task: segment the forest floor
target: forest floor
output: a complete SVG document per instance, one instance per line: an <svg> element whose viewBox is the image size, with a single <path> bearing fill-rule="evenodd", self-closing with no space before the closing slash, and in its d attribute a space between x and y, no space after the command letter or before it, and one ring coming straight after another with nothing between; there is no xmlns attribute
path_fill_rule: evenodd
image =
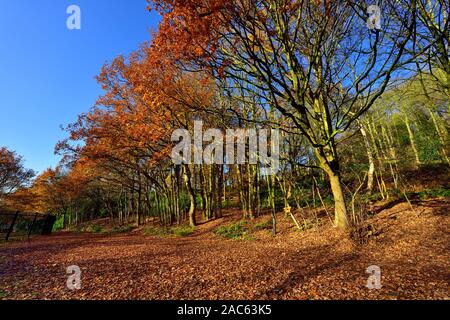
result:
<svg viewBox="0 0 450 320"><path fill-rule="evenodd" d="M250 237L240 240L225 240L214 232L218 227L237 219L238 211L226 211L225 218L200 225L194 233L185 237L163 236L147 236L141 229L121 234L90 234L60 233L47 237L38 237L26 242L0 245L0 299L251 299L449 299L450 261L450 198L428 200L414 203L414 210L406 203L388 203L375 208L378 213L369 220L371 233L364 243L357 243L335 230L330 223L301 232L297 231L291 220L279 215L279 235L273 239L269 230L253 231ZM82 271L82 289L74 292L67 289L66 267L78 265ZM380 266L382 275L381 289L369 290L366 286L369 275L365 270L372 265ZM259 222L268 221L268 216L259 218Z"/></svg>

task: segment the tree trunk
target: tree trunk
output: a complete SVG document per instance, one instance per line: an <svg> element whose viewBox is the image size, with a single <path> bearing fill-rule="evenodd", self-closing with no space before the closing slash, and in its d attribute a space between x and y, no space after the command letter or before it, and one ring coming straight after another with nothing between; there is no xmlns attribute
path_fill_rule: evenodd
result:
<svg viewBox="0 0 450 320"><path fill-rule="evenodd" d="M64 209L63 214L63 220L62 229L64 230L66 227L66 211L68 210Z"/></svg>
<svg viewBox="0 0 450 320"><path fill-rule="evenodd" d="M219 171L218 183L217 190L217 218L222 218L222 204L224 191L224 165L221 165Z"/></svg>
<svg viewBox="0 0 450 320"><path fill-rule="evenodd" d="M196 219L195 215L196 207L196 202L195 195L191 182L191 174L188 165L185 165L185 174L184 176L186 185L190 200L190 206L188 215L189 217L189 223L191 227L195 227L196 225Z"/></svg>
<svg viewBox="0 0 450 320"><path fill-rule="evenodd" d="M450 165L450 160L447 154L446 147L445 149L446 143L445 144L446 139L445 136L439 125L439 124L434 114L432 109L429 107L427 107L428 110L436 131L438 135L440 144L441 144L441 150L442 157L445 162Z"/></svg>
<svg viewBox="0 0 450 320"><path fill-rule="evenodd" d="M404 118L405 124L407 128L408 133L411 145L415 158L416 162L416 166L419 167L421 163L417 147L416 146L415 138L412 130L410 124L409 118L406 112L404 112Z"/></svg>
<svg viewBox="0 0 450 320"><path fill-rule="evenodd" d="M273 175L266 175L266 178L268 190L268 202L270 206L271 210L272 222L272 233L273 237L275 237L277 233L277 223L276 218L275 197L274 191L275 183L275 176Z"/></svg>
<svg viewBox="0 0 450 320"><path fill-rule="evenodd" d="M137 224L138 228L141 224L142 208L142 187L140 175L139 173L138 186L138 199L137 208Z"/></svg>
<svg viewBox="0 0 450 320"><path fill-rule="evenodd" d="M339 167L339 162L336 155L336 151L334 147L329 151L330 147L320 151L316 150L316 153L319 159L321 168L325 171L329 178L335 206L335 227L344 230L348 229L349 226L347 209L343 190L342 185Z"/></svg>
<svg viewBox="0 0 450 320"><path fill-rule="evenodd" d="M361 124L360 130L363 137L364 142L366 146L366 150L368 158L369 164L368 176L367 187L367 191L372 194L374 183L374 178L375 166L374 157L371 145L366 132L365 128Z"/></svg>
<svg viewBox="0 0 450 320"><path fill-rule="evenodd" d="M329 171L327 173L329 177L335 205L335 226L340 229L344 230L348 228L348 218L347 211L344 194L343 192L340 174L335 172Z"/></svg>

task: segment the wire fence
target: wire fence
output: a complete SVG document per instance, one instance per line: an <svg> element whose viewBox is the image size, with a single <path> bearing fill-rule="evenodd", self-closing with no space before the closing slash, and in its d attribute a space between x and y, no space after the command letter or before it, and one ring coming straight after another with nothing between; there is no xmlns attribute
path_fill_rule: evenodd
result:
<svg viewBox="0 0 450 320"><path fill-rule="evenodd" d="M0 212L0 239L3 240L8 241L12 239L29 239L33 235L50 235L53 229L53 226L56 220L56 216L49 214L27 213L17 212Z"/></svg>

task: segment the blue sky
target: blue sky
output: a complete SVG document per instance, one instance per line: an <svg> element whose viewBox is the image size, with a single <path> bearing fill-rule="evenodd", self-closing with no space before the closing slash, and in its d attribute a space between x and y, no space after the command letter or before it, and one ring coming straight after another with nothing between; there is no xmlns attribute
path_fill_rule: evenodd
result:
<svg viewBox="0 0 450 320"><path fill-rule="evenodd" d="M139 44L150 39L150 31L157 28L159 17L155 12L148 13L145 0L13 0L0 0L0 146L6 146L23 156L27 167L40 172L51 166L57 165L59 158L53 154L56 142L66 136L60 127L76 120L78 114L88 111L95 102L101 91L94 78L99 72L102 65L120 54L127 54L138 48ZM68 16L66 8L73 3L81 8L81 30L70 30L65 26Z"/></svg>

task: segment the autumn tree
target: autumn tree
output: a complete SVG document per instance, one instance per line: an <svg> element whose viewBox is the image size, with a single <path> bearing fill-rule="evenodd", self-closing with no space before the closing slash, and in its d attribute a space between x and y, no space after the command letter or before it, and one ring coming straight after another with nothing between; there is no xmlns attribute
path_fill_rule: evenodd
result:
<svg viewBox="0 0 450 320"><path fill-rule="evenodd" d="M22 157L2 146L0 149L0 204L5 196L10 194L16 191L20 188L27 185L34 176L35 174L33 170L25 169Z"/></svg>
<svg viewBox="0 0 450 320"><path fill-rule="evenodd" d="M133 212L137 212L137 223L141 225L144 209L148 212L156 205L158 211L162 212L163 223L171 223L182 216L180 198L185 190L189 196L190 206L188 214L191 225L195 225L196 203L194 185L194 167L187 165L175 165L171 162L170 153L173 146L171 139L174 128L183 128L192 130L194 117L192 110L197 109L198 113L210 108L214 94L213 83L206 77L201 75L187 74L168 62L167 57L158 55L155 48L145 46L126 59L120 56L104 66L97 80L106 92L98 100L97 105L89 112L80 116L77 122L67 127L70 137L58 144L57 151L64 155L64 161L77 163L80 159L99 169L101 179L122 187L126 192L126 201Z"/></svg>

